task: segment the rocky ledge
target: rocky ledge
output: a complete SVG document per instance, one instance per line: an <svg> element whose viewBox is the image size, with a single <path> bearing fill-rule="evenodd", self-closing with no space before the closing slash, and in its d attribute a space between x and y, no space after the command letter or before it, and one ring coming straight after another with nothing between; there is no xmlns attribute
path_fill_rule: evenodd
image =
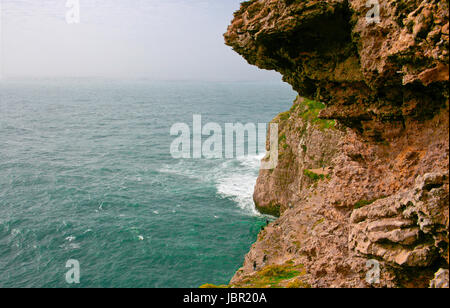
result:
<svg viewBox="0 0 450 308"><path fill-rule="evenodd" d="M448 287L449 169L449 54L449 1L415 0L379 0L379 21L369 11L376 8L376 1L367 7L365 0L253 0L242 3L225 35L225 42L250 63L264 69L277 70L299 95L290 111L279 114L273 121L279 124L279 163L274 170L261 170L255 190L254 199L259 211L280 217L263 230L247 255L243 266L232 279L230 286L353 287ZM374 261L380 266L380 279L367 279Z"/></svg>

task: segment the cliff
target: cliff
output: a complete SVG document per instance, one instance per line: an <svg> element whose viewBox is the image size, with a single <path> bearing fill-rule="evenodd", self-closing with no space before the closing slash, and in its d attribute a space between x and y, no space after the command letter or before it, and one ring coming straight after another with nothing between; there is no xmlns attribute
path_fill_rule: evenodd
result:
<svg viewBox="0 0 450 308"><path fill-rule="evenodd" d="M263 230L247 255L244 264L231 281L230 286L353 287L367 287L368 260L376 260L380 265L381 272L380 281L371 285L378 287L420 287L448 285L449 179L449 114L448 104L449 54L449 2L425 0L380 1L379 21L366 17L370 9L363 0L253 0L242 3L225 35L226 43L253 65L266 69L279 71L299 95L292 108L272 120L279 124L279 163L274 170L261 170L254 193L255 204L261 212L279 215L278 219Z"/></svg>

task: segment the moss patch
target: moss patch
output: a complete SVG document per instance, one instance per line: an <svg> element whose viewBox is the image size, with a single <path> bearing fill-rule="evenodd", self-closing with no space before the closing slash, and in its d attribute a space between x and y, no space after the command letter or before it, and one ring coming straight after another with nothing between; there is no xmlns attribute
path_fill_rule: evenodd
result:
<svg viewBox="0 0 450 308"><path fill-rule="evenodd" d="M284 121L290 118L291 114L291 112L289 111L285 111L287 112L280 113L279 116L280 120Z"/></svg>
<svg viewBox="0 0 450 308"><path fill-rule="evenodd" d="M334 120L328 120L320 119L319 116L320 111L326 107L323 103L311 100L305 98L302 103L298 104L300 111L300 115L302 119L311 123L318 126L319 129L323 130L327 129L334 128L336 123Z"/></svg>
<svg viewBox="0 0 450 308"><path fill-rule="evenodd" d="M226 285L219 285L209 284L205 284L199 287L199 288L203 289L207 289L222 288L230 288L230 286Z"/></svg>
<svg viewBox="0 0 450 308"><path fill-rule="evenodd" d="M289 281L293 278L301 276L305 274L305 272L302 265L296 265L292 262L288 262L282 265L268 265L258 272L250 276L245 277L242 282L234 286L241 288L281 288L286 287L290 283Z"/></svg>
<svg viewBox="0 0 450 308"><path fill-rule="evenodd" d="M299 279L296 279L288 283L286 287L289 288L311 288L311 286L303 281Z"/></svg>
<svg viewBox="0 0 450 308"><path fill-rule="evenodd" d="M317 174L307 169L305 169L304 171L303 169L303 174L310 179L315 182L321 180L325 179L327 177L323 174Z"/></svg>

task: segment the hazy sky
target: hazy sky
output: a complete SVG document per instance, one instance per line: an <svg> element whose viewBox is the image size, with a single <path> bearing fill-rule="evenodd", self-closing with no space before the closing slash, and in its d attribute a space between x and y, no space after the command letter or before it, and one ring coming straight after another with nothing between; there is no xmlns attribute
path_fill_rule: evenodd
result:
<svg viewBox="0 0 450 308"><path fill-rule="evenodd" d="M80 0L80 24L70 24L66 23L67 0L1 0L1 53L2 73L4 77L82 77L86 76L148 78L162 80L281 80L277 73L260 70L247 64L245 60L224 45L223 36L235 10L239 8L239 0Z"/></svg>

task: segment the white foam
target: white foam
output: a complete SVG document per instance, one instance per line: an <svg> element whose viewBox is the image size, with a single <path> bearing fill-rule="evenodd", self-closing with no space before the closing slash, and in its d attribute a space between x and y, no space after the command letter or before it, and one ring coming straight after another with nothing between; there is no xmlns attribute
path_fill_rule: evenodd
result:
<svg viewBox="0 0 450 308"><path fill-rule="evenodd" d="M229 198L237 203L240 208L250 215L260 215L258 211L256 210L253 199L253 194L261 161L265 154L261 154L253 156L248 156L240 157L236 159L237 164L230 164L229 162L222 165L222 169L217 178L217 188L218 192L222 197Z"/></svg>
<svg viewBox="0 0 450 308"><path fill-rule="evenodd" d="M69 246L70 249L80 249L81 245L80 247L80 244L76 243L71 243Z"/></svg>
<svg viewBox="0 0 450 308"><path fill-rule="evenodd" d="M237 159L243 166L251 168L255 168L259 169L260 165L261 165L261 161L265 156L266 154L265 153L261 154L252 156L248 156L238 157Z"/></svg>
<svg viewBox="0 0 450 308"><path fill-rule="evenodd" d="M228 198L236 202L239 208L249 215L260 215L253 204L253 194L262 157L263 159L266 153L262 153L257 155L240 157L230 160L181 160L175 164L171 165L167 164L157 171L163 173L174 174L184 176L193 179L199 180L206 183L213 183L215 186L219 195L223 198Z"/></svg>
<svg viewBox="0 0 450 308"><path fill-rule="evenodd" d="M236 173L235 175L231 174L222 178L218 179L217 184L217 188L218 192L222 197L229 198L237 203L240 208L245 211L254 215L258 213L255 208L253 201L253 193L254 187L256 183L256 176Z"/></svg>

